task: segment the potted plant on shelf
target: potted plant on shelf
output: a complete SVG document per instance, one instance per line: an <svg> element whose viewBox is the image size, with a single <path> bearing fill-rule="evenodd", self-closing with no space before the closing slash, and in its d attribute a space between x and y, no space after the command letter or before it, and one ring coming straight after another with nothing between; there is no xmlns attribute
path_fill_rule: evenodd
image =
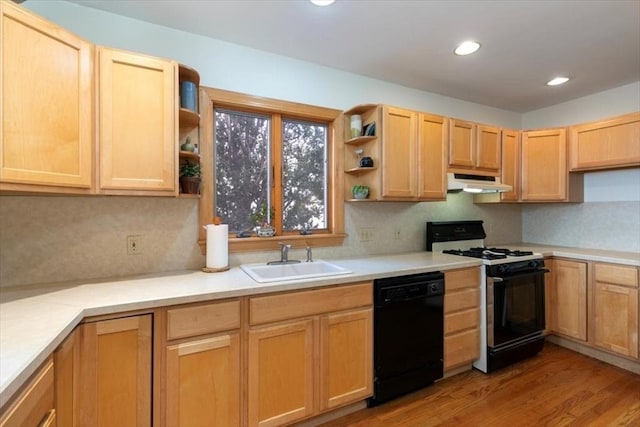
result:
<svg viewBox="0 0 640 427"><path fill-rule="evenodd" d="M369 193L369 187L364 185L354 185L352 188L352 194L354 199L365 199L368 197Z"/></svg>
<svg viewBox="0 0 640 427"><path fill-rule="evenodd" d="M262 203L261 206L250 215L250 219L255 225L256 223L255 230L259 238L260 237L271 237L275 235L275 228L270 224L273 220L275 212L273 207L269 210L266 203Z"/></svg>
<svg viewBox="0 0 640 427"><path fill-rule="evenodd" d="M201 174L201 168L200 164L191 162L187 160L181 165L180 170L180 184L182 193L189 194L199 194L199 192L201 181L200 172Z"/></svg>

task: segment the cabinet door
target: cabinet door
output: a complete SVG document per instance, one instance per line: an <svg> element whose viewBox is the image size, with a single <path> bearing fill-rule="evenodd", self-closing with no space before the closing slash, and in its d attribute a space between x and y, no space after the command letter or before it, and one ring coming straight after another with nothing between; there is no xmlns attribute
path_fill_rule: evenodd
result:
<svg viewBox="0 0 640 427"><path fill-rule="evenodd" d="M477 125L476 162L475 166L480 169L482 169L496 172L500 170L501 162L501 130L496 127L481 125Z"/></svg>
<svg viewBox="0 0 640 427"><path fill-rule="evenodd" d="M595 316L594 321L595 325L594 338L595 345L629 357L638 358L638 289L601 282L595 282L595 289L594 306Z"/></svg>
<svg viewBox="0 0 640 427"><path fill-rule="evenodd" d="M383 141L382 146L383 150L382 169L382 198L413 198L416 194L416 112L390 107L383 107Z"/></svg>
<svg viewBox="0 0 640 427"><path fill-rule="evenodd" d="M570 131L570 158L571 170L606 169L610 168L636 166L640 165L640 113L634 113L608 120L572 127Z"/></svg>
<svg viewBox="0 0 640 427"><path fill-rule="evenodd" d="M248 356L248 417L250 426L273 426L286 424L310 416L313 412L314 372L314 353L313 336L314 325L312 319L307 319L274 326L254 329L249 331Z"/></svg>
<svg viewBox="0 0 640 427"><path fill-rule="evenodd" d="M450 140L449 145L449 167L473 168L475 166L476 144L475 124L469 122L465 122L460 120L450 119L449 121L450 131L449 136Z"/></svg>
<svg viewBox="0 0 640 427"><path fill-rule="evenodd" d="M35 374L33 378L16 398L14 402L2 412L0 412L0 427L9 427L42 426L51 423L52 417L55 424L54 395L54 363L49 359L40 370Z"/></svg>
<svg viewBox="0 0 640 427"><path fill-rule="evenodd" d="M371 308L323 316L321 320L320 339L320 361L321 365L320 380L320 392L321 410L326 410L349 403L364 399L372 394L373 376L372 366L373 354L372 336L373 332L373 313Z"/></svg>
<svg viewBox="0 0 640 427"><path fill-rule="evenodd" d="M55 381L55 406L57 422L62 426L72 427L77 425L75 418L74 405L74 400L76 395L77 387L80 351L78 340L78 329L75 329L58 348L54 353Z"/></svg>
<svg viewBox="0 0 640 427"><path fill-rule="evenodd" d="M511 130L503 130L501 139L502 143L501 179L503 184L512 185L513 191L500 193L502 201L519 201L519 190L520 184L519 180L520 168L520 132Z"/></svg>
<svg viewBox="0 0 640 427"><path fill-rule="evenodd" d="M447 188L446 175L447 154L446 150L448 139L448 126L447 119L443 117L429 114L420 113L418 117L418 198L421 200L445 200Z"/></svg>
<svg viewBox="0 0 640 427"><path fill-rule="evenodd" d="M152 360L151 341L152 315L142 315L118 319L87 323L80 326L80 366L79 391L76 397L78 416L78 425L103 427L120 426L135 426L142 427L151 425L151 366Z"/></svg>
<svg viewBox="0 0 640 427"><path fill-rule="evenodd" d="M480 269L476 267L445 272L445 281L446 285L444 301L444 352L443 363L445 372L465 364L470 364L479 357L480 347L480 318L479 314L480 302Z"/></svg>
<svg viewBox="0 0 640 427"><path fill-rule="evenodd" d="M176 196L177 132L177 98L176 93L177 65L171 61L99 47L99 93L99 105L98 140L100 164L100 192L111 194L148 194Z"/></svg>
<svg viewBox="0 0 640 427"><path fill-rule="evenodd" d="M567 201L568 187L567 152L566 135L565 129L551 129L553 130L533 131L522 132L522 201Z"/></svg>
<svg viewBox="0 0 640 427"><path fill-rule="evenodd" d="M587 341L587 294L586 263L562 260L553 260L555 282L549 288L549 312L550 331L555 332L584 341Z"/></svg>
<svg viewBox="0 0 640 427"><path fill-rule="evenodd" d="M167 376L166 402L167 426L239 426L240 404L240 367L239 334L232 334L169 346L167 350Z"/></svg>
<svg viewBox="0 0 640 427"><path fill-rule="evenodd" d="M443 350L444 356L443 365L444 371L466 364L469 364L479 358L480 346L479 340L480 336L479 328L475 328L449 335L444 338L444 345Z"/></svg>
<svg viewBox="0 0 640 427"><path fill-rule="evenodd" d="M0 120L0 189L29 191L70 192L89 193L92 185L93 129L93 73L92 62L93 48L91 44L57 26L3 0L0 4L1 23L0 52L0 98L2 102L2 112ZM33 183L41 187L30 187Z"/></svg>

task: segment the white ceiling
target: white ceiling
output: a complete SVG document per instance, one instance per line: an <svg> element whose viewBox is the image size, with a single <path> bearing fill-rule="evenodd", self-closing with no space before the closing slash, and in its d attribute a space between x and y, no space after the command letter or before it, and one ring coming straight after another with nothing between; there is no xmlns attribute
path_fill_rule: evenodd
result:
<svg viewBox="0 0 640 427"><path fill-rule="evenodd" d="M499 0L495 1L379 0L337 0L332 6L320 8L302 0L70 0L75 3L158 24L247 46L410 87L516 112L526 112L640 80L640 0ZM478 40L483 46L474 56L456 57L452 52L456 44L466 39ZM547 87L544 83L556 75L567 75L573 79L562 87Z"/></svg>

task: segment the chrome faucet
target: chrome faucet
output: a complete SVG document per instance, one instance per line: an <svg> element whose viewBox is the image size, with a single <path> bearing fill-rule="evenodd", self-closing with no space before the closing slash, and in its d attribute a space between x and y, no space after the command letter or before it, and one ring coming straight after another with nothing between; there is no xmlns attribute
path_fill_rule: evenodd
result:
<svg viewBox="0 0 640 427"><path fill-rule="evenodd" d="M306 262L313 262L312 255L312 249L310 246L306 246Z"/></svg>
<svg viewBox="0 0 640 427"><path fill-rule="evenodd" d="M273 261L267 262L267 265L277 265L288 264L299 263L302 261L298 260L289 260L288 257L288 252L290 248L291 250L291 246L292 245L281 242L277 242L280 246L280 253L281 259L278 261Z"/></svg>
<svg viewBox="0 0 640 427"><path fill-rule="evenodd" d="M280 249L281 253L281 262L284 263L288 262L288 252L291 247L291 245L289 244L285 244L280 242L279 244L281 245Z"/></svg>

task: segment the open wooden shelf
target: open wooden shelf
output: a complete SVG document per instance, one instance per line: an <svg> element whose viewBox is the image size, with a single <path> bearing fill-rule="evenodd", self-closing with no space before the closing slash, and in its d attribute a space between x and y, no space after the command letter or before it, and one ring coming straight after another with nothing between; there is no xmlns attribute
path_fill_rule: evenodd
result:
<svg viewBox="0 0 640 427"><path fill-rule="evenodd" d="M179 111L179 128L180 134L185 134L189 132L193 129L199 126L200 118L198 113L188 109L180 108Z"/></svg>
<svg viewBox="0 0 640 427"><path fill-rule="evenodd" d="M344 141L344 144L349 145L360 145L365 143L376 139L376 138L375 134L374 136L360 136L352 138L348 140Z"/></svg>
<svg viewBox="0 0 640 427"><path fill-rule="evenodd" d="M179 158L181 159L190 160L194 162L199 162L200 158L199 154L193 153L195 152L185 151L181 150L180 152L179 150Z"/></svg>
<svg viewBox="0 0 640 427"><path fill-rule="evenodd" d="M358 175L364 173L365 173L376 170L378 168L374 166L375 167L361 167L353 168L346 170L345 169L345 173Z"/></svg>

